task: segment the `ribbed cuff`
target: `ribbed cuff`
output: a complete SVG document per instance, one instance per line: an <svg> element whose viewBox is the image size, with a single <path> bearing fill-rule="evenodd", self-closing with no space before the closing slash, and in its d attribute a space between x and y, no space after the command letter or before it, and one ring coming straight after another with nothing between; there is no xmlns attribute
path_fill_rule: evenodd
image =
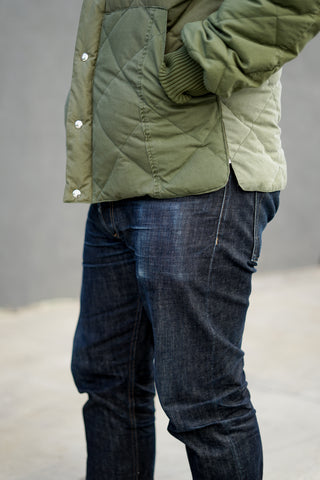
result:
<svg viewBox="0 0 320 480"><path fill-rule="evenodd" d="M159 72L159 79L161 84L167 95L173 102L181 104L186 103L194 96L200 96L209 93L204 84L203 75L204 73L202 67L190 57L185 46L183 46L174 52L169 53L165 55L164 60Z"/></svg>

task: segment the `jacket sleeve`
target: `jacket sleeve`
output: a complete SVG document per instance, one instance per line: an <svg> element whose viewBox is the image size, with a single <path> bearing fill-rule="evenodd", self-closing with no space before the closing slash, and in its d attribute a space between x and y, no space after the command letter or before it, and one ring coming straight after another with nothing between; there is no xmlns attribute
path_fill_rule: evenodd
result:
<svg viewBox="0 0 320 480"><path fill-rule="evenodd" d="M320 0L224 0L219 9L204 20L188 23L183 28L181 34L183 46L175 52L167 54L159 73L159 80L170 99L177 103L186 103L191 97L210 92L223 97L229 97L233 92L246 87L257 87L286 63L296 57L303 48L320 30Z"/></svg>

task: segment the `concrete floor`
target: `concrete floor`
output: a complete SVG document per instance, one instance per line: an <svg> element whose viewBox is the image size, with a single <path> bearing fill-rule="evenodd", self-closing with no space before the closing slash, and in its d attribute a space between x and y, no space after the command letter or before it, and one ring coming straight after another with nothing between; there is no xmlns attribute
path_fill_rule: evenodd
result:
<svg viewBox="0 0 320 480"><path fill-rule="evenodd" d="M320 416L318 407L320 399L320 364L319 351L320 329L320 268L311 268L300 270L268 274L256 274L250 311L247 322L244 344L246 355L246 371L253 400L258 413L264 446L265 464L265 480L320 480ZM70 351L78 309L78 302L72 298L38 303L19 310L0 310L1 335L0 340L0 365L1 369L0 386L1 405L0 418L0 480L79 480L85 477L85 446L81 415L81 407L85 399L76 392L69 371ZM186 461L183 446L166 432L166 419L158 405L157 411L158 445L156 480L187 480L191 478Z"/></svg>

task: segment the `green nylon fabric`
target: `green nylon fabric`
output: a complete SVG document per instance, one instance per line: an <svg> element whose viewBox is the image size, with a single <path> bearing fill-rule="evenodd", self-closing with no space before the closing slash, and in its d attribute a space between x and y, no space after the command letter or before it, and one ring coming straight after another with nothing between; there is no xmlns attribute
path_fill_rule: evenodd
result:
<svg viewBox="0 0 320 480"><path fill-rule="evenodd" d="M67 168L64 201L92 203L148 195L158 198L166 198L210 192L222 187L227 183L230 160L240 184L246 190L272 191L284 188L286 181L286 167L280 140L280 70L282 65L293 58L319 30L320 0L271 1L201 0L196 1L158 0L83 0L75 51L72 81L66 113L67 145Z"/></svg>

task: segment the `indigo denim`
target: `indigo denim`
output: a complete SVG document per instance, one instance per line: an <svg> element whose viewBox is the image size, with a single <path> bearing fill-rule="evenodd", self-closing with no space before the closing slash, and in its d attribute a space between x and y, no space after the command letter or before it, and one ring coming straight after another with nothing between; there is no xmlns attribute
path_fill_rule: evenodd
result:
<svg viewBox="0 0 320 480"><path fill-rule="evenodd" d="M72 371L79 392L88 392L88 400L83 410L87 443L87 480L153 480L155 450L154 405L155 383L161 404L169 419L168 431L185 444L193 480L258 480L262 478L262 448L255 411L252 405L243 368L243 354L241 344L251 288L251 278L259 257L262 231L276 213L280 193L245 192L239 187L232 171L228 183L222 190L203 195L161 200L145 197L90 205L87 222L83 258L83 276L80 313L73 346Z"/></svg>

